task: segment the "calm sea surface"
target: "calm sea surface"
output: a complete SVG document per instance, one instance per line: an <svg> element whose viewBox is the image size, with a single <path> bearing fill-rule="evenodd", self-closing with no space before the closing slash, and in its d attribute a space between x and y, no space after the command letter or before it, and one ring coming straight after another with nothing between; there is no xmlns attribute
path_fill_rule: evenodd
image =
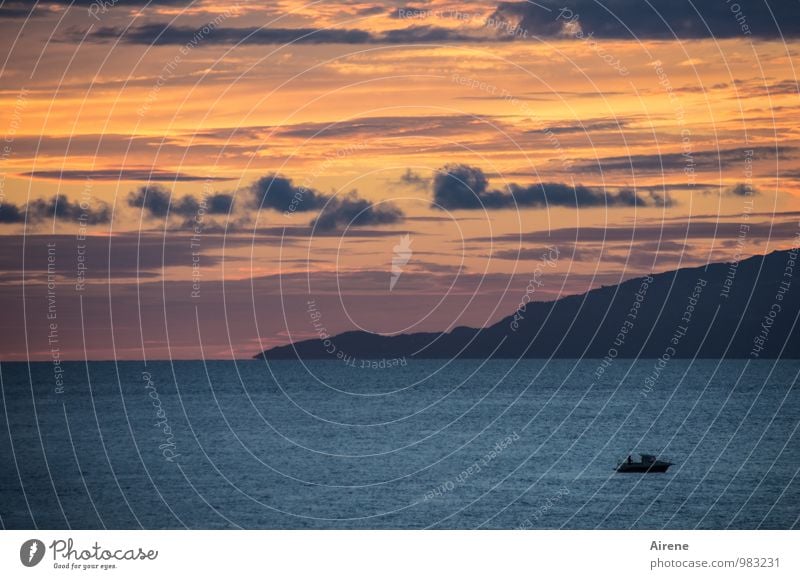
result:
<svg viewBox="0 0 800 579"><path fill-rule="evenodd" d="M617 360L604 369L599 360L515 361L428 361L376 368L333 361L293 362L132 362L64 363L62 376L55 375L53 365L3 363L0 438L0 521L5 528L579 528L797 528L800 514L800 395L797 384L800 362L674 360L656 372L653 360ZM676 463L666 474L616 474L613 466L630 452L651 452Z"/></svg>

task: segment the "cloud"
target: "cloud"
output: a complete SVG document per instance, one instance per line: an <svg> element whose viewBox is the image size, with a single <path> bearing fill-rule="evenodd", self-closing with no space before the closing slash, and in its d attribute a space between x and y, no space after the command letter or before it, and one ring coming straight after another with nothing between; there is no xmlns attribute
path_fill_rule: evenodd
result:
<svg viewBox="0 0 800 579"><path fill-rule="evenodd" d="M111 216L110 208L104 203L94 203L94 207L87 205L81 206L80 202L72 202L64 196L57 195L47 199L36 199L29 202L26 206L22 207L6 203L0 204L0 224L37 223L47 219L52 219L70 222L80 222L91 225L110 222Z"/></svg>
<svg viewBox="0 0 800 579"><path fill-rule="evenodd" d="M384 13L386 11L385 7L378 5L371 5L373 6L368 6L357 10L357 14L361 16L368 16L380 14Z"/></svg>
<svg viewBox="0 0 800 579"><path fill-rule="evenodd" d="M171 193L157 185L139 187L136 191L129 193L127 202L129 206L141 208L147 211L152 216L156 216L163 217L169 213L171 202Z"/></svg>
<svg viewBox="0 0 800 579"><path fill-rule="evenodd" d="M432 10L428 8L411 6L403 6L392 9L388 14L388 17L392 19L400 19L423 18L429 16L432 12Z"/></svg>
<svg viewBox="0 0 800 579"><path fill-rule="evenodd" d="M470 34L447 28L432 26L414 26L377 33L358 29L312 28L220 27L214 27L213 32L203 36L203 45L305 45L338 44L358 45L389 44L505 41L513 40L515 36L503 35L492 36ZM152 46L185 45L196 40L200 30L194 27L157 24L146 24L126 29L118 27L101 27L88 34L88 39L99 42L121 40L126 43ZM72 32L73 39L82 38L85 31Z"/></svg>
<svg viewBox="0 0 800 579"><path fill-rule="evenodd" d="M656 191L647 191L643 197L630 189L624 189L614 192L598 188L584 186L542 182L525 186L512 183L508 185L507 191L489 189L488 179L480 168L458 164L446 166L435 175L433 186L433 207L444 209L503 209L517 207L544 207L553 206L576 207L639 206L672 205L672 199L668 196L662 196Z"/></svg>
<svg viewBox="0 0 800 579"><path fill-rule="evenodd" d="M23 173L19 176L43 179L78 181L92 180L105 181L165 181L181 182L204 181L227 181L232 179L221 177L208 177L175 172L162 171L148 168L132 169L120 169L80 170L42 170Z"/></svg>
<svg viewBox="0 0 800 579"><path fill-rule="evenodd" d="M376 42L376 38L369 32L356 29L277 28L245 27L217 27L208 35L203 37L203 45L272 45L295 44L367 44ZM165 45L185 45L193 41L199 33L197 28L185 26L167 26L160 24L147 24L127 29L112 27L101 27L90 34L89 38L98 41L117 40L118 38L129 44L164 46Z"/></svg>
<svg viewBox="0 0 800 579"><path fill-rule="evenodd" d="M597 243L625 242L635 244L651 241L667 240L672 241L687 241L693 239L731 240L734 244L738 238L740 230L740 222L723 222L716 220L700 220L684 217L680 221L664 222L631 226L597 227L592 226L559 228L546 231L533 231L526 233L505 234L492 237L478 237L467 239L467 242L480 243L490 242L495 243L557 244L599 242ZM797 219L784 220L770 219L771 220L751 223L748 232L748 238L752 240L792 240L797 232Z"/></svg>
<svg viewBox="0 0 800 579"><path fill-rule="evenodd" d="M293 124L222 127L178 135L177 138L187 138L205 141L223 141L228 148L232 140L244 139L262 144L265 138L331 140L336 142L326 156L340 158L366 150L371 146L379 146L386 138L418 136L448 138L469 134L479 129L489 129L502 124L504 120L501 116L456 114L450 115L439 114L435 115L414 115L380 116L348 118L331 122L305 122ZM58 154L74 146L65 141L59 144ZM88 147L97 147L98 137L84 148L89 155L95 150ZM164 147L158 142L153 140L142 143L148 147ZM31 156L35 154L37 144L33 142L30 146ZM341 144L341 139L352 139L348 144ZM104 146L107 138L103 137ZM176 154L183 152L176 149ZM247 151L255 150L248 147Z"/></svg>
<svg viewBox="0 0 800 579"><path fill-rule="evenodd" d="M269 174L254 182L249 188L254 207L272 209L281 212L308 212L323 207L328 199L328 196L323 195L311 188L303 186L295 186L292 180L275 174Z"/></svg>
<svg viewBox="0 0 800 579"><path fill-rule="evenodd" d="M47 200L41 199L28 203L26 210L31 220L35 221L47 218L55 218L64 221L78 222L82 220L89 224L109 223L110 219L110 211L107 205L99 202L94 210L90 207L82 208L80 203L72 201L57 195Z"/></svg>
<svg viewBox="0 0 800 579"><path fill-rule="evenodd" d="M628 125L629 121L625 119L588 119L571 124L566 124L549 126L544 130L556 134L586 133L598 131L620 131ZM525 131L529 133L539 133L543 130L535 130L537 131Z"/></svg>
<svg viewBox="0 0 800 579"><path fill-rule="evenodd" d="M558 251L559 259L565 259L570 263L575 262L599 264L617 263L626 265L626 269L632 266L651 271L656 264L662 265L666 262L682 263L684 267L692 263L706 263L708 258L689 244L662 239L654 241L637 241L635 246L631 243L582 242L578 244L568 243L558 243ZM492 258L511 261L536 261L552 252L552 246L523 247L499 250L492 254Z"/></svg>
<svg viewBox="0 0 800 579"><path fill-rule="evenodd" d="M776 39L800 37L800 4L793 0L753 0L693 2L689 0L653 0L644 4L639 0L573 0L567 8L561 0L540 0L536 2L500 2L481 28L469 30L415 24L382 32L347 28L311 28L217 27L202 39L205 44L241 44L264 45L301 44L387 44L469 42L504 42L545 37L575 40L576 33L583 32L582 38L637 40L657 39L742 38ZM130 28L102 27L91 32L88 37L98 42L122 38L127 43L150 45L186 45L199 33L196 27L151 23ZM425 8L406 7L388 11L386 16L396 22L405 21L417 22L432 12ZM0 8L0 15L12 18L24 17L31 9L21 2L13 2ZM191 0L156 0L151 4L188 5ZM379 14L380 6L369 6L361 10L362 15ZM132 0L125 5L146 6L148 0ZM78 0L76 4L87 7L95 0ZM69 0L57 0L48 4L69 4ZM507 30L517 30L526 34L506 34Z"/></svg>
<svg viewBox="0 0 800 579"><path fill-rule="evenodd" d="M505 194L494 191L488 191L488 180L481 169L460 164L446 166L435 174L433 185L434 206L445 209L457 208L470 209L479 209L486 205L492 206L496 197L504 198Z"/></svg>
<svg viewBox="0 0 800 579"><path fill-rule="evenodd" d="M158 185L141 186L135 191L129 193L127 201L129 206L143 209L152 217L160 218L172 214L185 217L197 217L202 212L210 214L228 214L232 211L233 201L233 196L225 193L215 193L199 199L191 195L185 196L173 203L172 195L169 191Z"/></svg>
<svg viewBox="0 0 800 579"><path fill-rule="evenodd" d="M797 95L800 91L800 87L797 80L787 79L771 82L763 78L753 78L755 79L742 80L734 79L735 90L734 97L741 98L786 95Z"/></svg>
<svg viewBox="0 0 800 579"><path fill-rule="evenodd" d="M574 99L595 98L606 98L610 96L620 96L628 94L621 91L568 91L564 90L554 91L530 91L519 94L518 98L523 101L561 101L566 98ZM495 95L465 95L454 97L459 100L476 100L499 101L508 101L508 95L497 94Z"/></svg>
<svg viewBox="0 0 800 579"><path fill-rule="evenodd" d="M108 0L104 3L97 0L44 0L37 2L14 0L4 2L0 7L0 18L22 18L40 16L48 14L61 14L53 7L60 6L65 6L74 10L92 8L95 18L113 9L116 3ZM124 0L124 6L129 7L154 7L159 5L168 6L183 6L192 4L194 0Z"/></svg>
<svg viewBox="0 0 800 579"><path fill-rule="evenodd" d="M744 151L749 150L753 151L753 160L759 160L777 157L783 160L794 156L797 146L759 146L746 149L733 149L694 151L689 156L681 153L657 154L639 154L635 155L606 157L592 160L588 159L580 159L573 166L574 170L580 172L610 172L614 171L641 172L664 172L676 169L681 170L691 165L696 171L705 170L718 170L742 164L746 156Z"/></svg>
<svg viewBox="0 0 800 579"><path fill-rule="evenodd" d="M117 2L111 2L111 0L107 0L107 9L111 9L116 5L122 7L123 5L128 7L149 6L153 7L158 6L186 6L198 3L196 0L120 0ZM67 6L86 7L103 3L96 0L40 0L39 4L63 5Z"/></svg>
<svg viewBox="0 0 800 579"><path fill-rule="evenodd" d="M210 195L206 198L207 212L213 214L226 214L231 212L233 204L233 196L228 194L220 193L217 193Z"/></svg>
<svg viewBox="0 0 800 579"><path fill-rule="evenodd" d="M375 38L376 43L398 44L415 43L433 43L499 41L508 41L513 39L513 36L493 36L487 37L464 33L452 29L433 26L413 26L408 28L392 30L387 31L382 35Z"/></svg>
<svg viewBox="0 0 800 579"><path fill-rule="evenodd" d="M0 206L0 224L10 224L23 222L25 218L24 211L14 204L2 203Z"/></svg>
<svg viewBox="0 0 800 579"><path fill-rule="evenodd" d="M533 262L541 259L545 256L552 255L553 251L552 246L540 246L536 247L519 247L515 249L504 249L496 250L491 254L491 258L495 259L513 261L529 261ZM560 245L558 248L559 256L563 255L568 257L570 261L589 261L598 257L600 254L597 250L585 251L582 247L580 250L575 246Z"/></svg>
<svg viewBox="0 0 800 579"><path fill-rule="evenodd" d="M722 190L722 194L727 196L740 197L756 196L761 194L760 190L749 184L739 183L733 187L726 189Z"/></svg>
<svg viewBox="0 0 800 579"><path fill-rule="evenodd" d="M323 230L332 230L347 227L356 227L372 225L379 225L397 223L403 221L404 215L400 208L391 203L374 204L365 199L358 197L357 193L353 191L343 197L337 197L330 199L320 213L311 223L315 228Z"/></svg>
<svg viewBox="0 0 800 579"><path fill-rule="evenodd" d="M429 115L425 116L386 116L366 117L344 120L332 123L321 123L311 122L279 127L277 133L281 137L328 139L357 138L369 139L378 136L382 138L395 137L406 137L414 135L435 136L443 136L462 135L477 127L486 127L490 121L485 118L472 115Z"/></svg>
<svg viewBox="0 0 800 579"><path fill-rule="evenodd" d="M785 80L772 82L766 77L753 77L745 79L734 78L729 82L723 82L715 83L709 86L687 85L679 87L676 91L691 93L703 93L715 90L719 91L724 90L733 94L728 98L740 99L752 97L780 94L790 94L798 92L797 81ZM762 108L757 108L758 113L764 112ZM783 107L771 107L776 111ZM746 112L755 112L751 109Z"/></svg>
<svg viewBox="0 0 800 579"><path fill-rule="evenodd" d="M44 13L39 6L20 2L7 2L0 6L0 19L25 18L32 16L36 16Z"/></svg>
<svg viewBox="0 0 800 579"><path fill-rule="evenodd" d="M253 183L249 188L253 206L260 209L264 208L286 213L319 211L318 216L309 223L318 230L329 231L343 227L358 227L372 225L380 225L401 222L404 218L404 213L395 205L390 203L374 204L358 195L356 190L344 196L325 195L307 186L296 186L291 179L274 174L269 174Z"/></svg>
<svg viewBox="0 0 800 579"><path fill-rule="evenodd" d="M735 3L720 1L699 2L688 0L651 0L646 3L639 0L607 0L603 3L592 0L575 0L566 4L560 0L538 0L538 2L501 2L492 16L492 20L513 22L531 36L548 37L573 37L577 24L585 35L593 34L594 38L623 39L660 39L739 38L750 36L765 39L800 36L800 4L794 1L739 0ZM572 19L571 28L565 28L566 23ZM738 5L738 12L733 9Z"/></svg>
<svg viewBox="0 0 800 579"><path fill-rule="evenodd" d="M406 186L419 191L427 191L431 184L431 179L423 177L408 167L400 177L397 183L401 185Z"/></svg>

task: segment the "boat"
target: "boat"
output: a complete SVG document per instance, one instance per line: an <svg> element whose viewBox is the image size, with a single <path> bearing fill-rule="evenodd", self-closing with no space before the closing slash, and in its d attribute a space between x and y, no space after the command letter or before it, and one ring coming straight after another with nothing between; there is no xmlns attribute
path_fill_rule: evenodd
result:
<svg viewBox="0 0 800 579"><path fill-rule="evenodd" d="M616 472L623 473L664 473L673 463L666 461L658 460L655 455L647 454L640 454L641 459L634 462L629 454L627 460L619 463L616 468Z"/></svg>

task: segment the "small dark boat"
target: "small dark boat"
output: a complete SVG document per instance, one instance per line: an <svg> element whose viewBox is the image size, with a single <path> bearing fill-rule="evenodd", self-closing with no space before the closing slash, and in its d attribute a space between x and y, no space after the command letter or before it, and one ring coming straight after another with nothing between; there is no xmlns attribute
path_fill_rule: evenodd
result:
<svg viewBox="0 0 800 579"><path fill-rule="evenodd" d="M619 463L615 470L620 473L664 473L674 463L658 460L654 455L646 454L640 454L641 461L633 461L629 455L626 461Z"/></svg>

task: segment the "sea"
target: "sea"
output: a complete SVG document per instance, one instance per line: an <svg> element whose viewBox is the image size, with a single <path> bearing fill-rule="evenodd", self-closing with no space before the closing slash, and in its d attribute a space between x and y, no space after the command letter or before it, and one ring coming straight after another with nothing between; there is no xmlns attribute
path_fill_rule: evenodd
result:
<svg viewBox="0 0 800 579"><path fill-rule="evenodd" d="M797 387L800 362L765 360L367 360L300 360L0 363L0 524L6 529L478 529L797 529L800 515L800 394ZM642 452L674 463L665 474L616 473L617 463Z"/></svg>

